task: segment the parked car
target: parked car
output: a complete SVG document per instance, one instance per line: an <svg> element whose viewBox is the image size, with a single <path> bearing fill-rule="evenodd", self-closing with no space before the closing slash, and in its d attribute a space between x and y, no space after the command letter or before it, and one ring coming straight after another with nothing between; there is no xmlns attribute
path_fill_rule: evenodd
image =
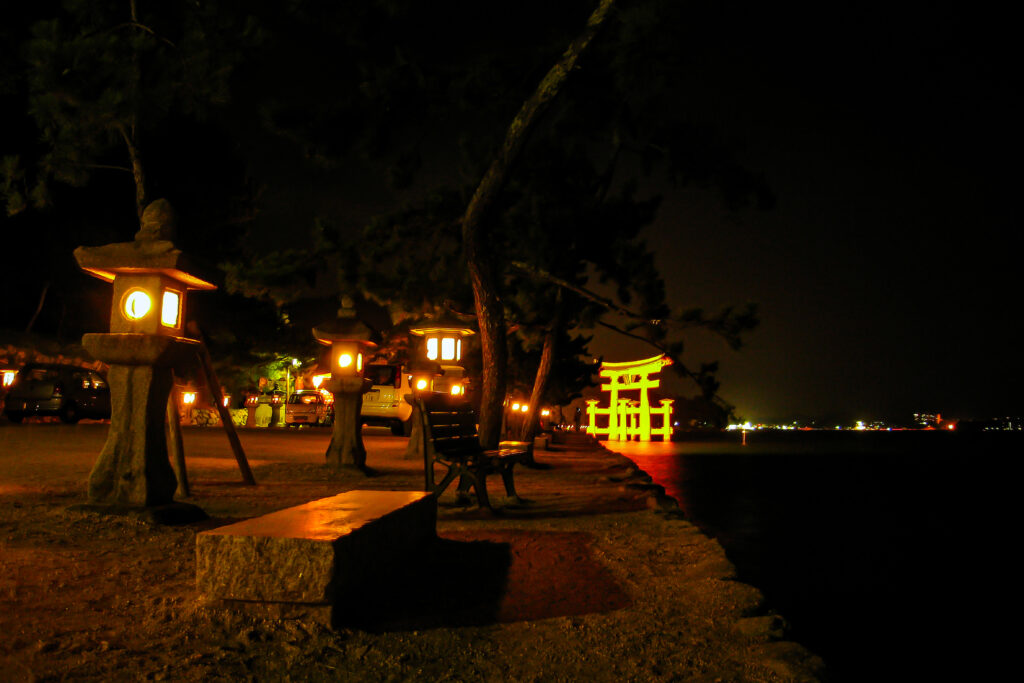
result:
<svg viewBox="0 0 1024 683"><path fill-rule="evenodd" d="M292 394L285 408L285 426L316 425L330 424L333 413L332 406L328 406L322 394L315 390L299 390Z"/></svg>
<svg viewBox="0 0 1024 683"><path fill-rule="evenodd" d="M99 419L110 419L111 410L109 385L104 377L96 371L71 365L53 364L28 364L19 371L5 399L4 413L11 422L19 423L26 417L50 415L57 416L66 423L74 423L84 417Z"/></svg>
<svg viewBox="0 0 1024 683"><path fill-rule="evenodd" d="M362 423L369 425L389 427L395 436L409 435L411 428L411 420L412 406L403 398L412 391L409 382L409 375L403 372L401 366L384 364L368 364L364 370L364 377L371 380L371 388L363 396L361 412Z"/></svg>

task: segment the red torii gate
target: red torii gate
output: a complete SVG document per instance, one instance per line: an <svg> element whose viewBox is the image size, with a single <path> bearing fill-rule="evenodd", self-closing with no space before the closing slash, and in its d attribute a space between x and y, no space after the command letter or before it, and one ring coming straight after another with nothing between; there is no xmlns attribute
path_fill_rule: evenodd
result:
<svg viewBox="0 0 1024 683"><path fill-rule="evenodd" d="M647 390L660 387L660 379L649 376L659 374L662 368L672 364L672 360L662 355L642 360L611 363L603 362L598 373L609 381L601 386L601 391L610 391L610 405L606 408L599 408L597 399L587 400L588 433L597 436L606 436L611 440L629 440L650 441L652 435L661 436L666 442L671 438L672 430L671 416L673 399L660 399L660 407L651 408ZM639 400L619 396L619 392L639 390ZM597 417L608 415L607 427L598 426ZM652 427L652 416L662 416L661 427Z"/></svg>

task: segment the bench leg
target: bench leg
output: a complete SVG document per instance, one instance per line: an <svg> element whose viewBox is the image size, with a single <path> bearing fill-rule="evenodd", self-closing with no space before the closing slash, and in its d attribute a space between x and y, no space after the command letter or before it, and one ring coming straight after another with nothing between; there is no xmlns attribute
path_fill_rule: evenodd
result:
<svg viewBox="0 0 1024 683"><path fill-rule="evenodd" d="M447 472L441 482L435 486L432 486L431 491L436 498L439 498L457 475L460 468L449 466ZM460 488L461 486L461 479L460 481Z"/></svg>
<svg viewBox="0 0 1024 683"><path fill-rule="evenodd" d="M460 479L458 490L460 496L466 496L471 486L476 491L478 507L493 510L488 495L486 487L486 471L481 467L475 467L475 468L463 470Z"/></svg>
<svg viewBox="0 0 1024 683"><path fill-rule="evenodd" d="M504 485L507 496L518 501L519 497L515 489L513 471L514 463L511 463L501 468L500 472Z"/></svg>

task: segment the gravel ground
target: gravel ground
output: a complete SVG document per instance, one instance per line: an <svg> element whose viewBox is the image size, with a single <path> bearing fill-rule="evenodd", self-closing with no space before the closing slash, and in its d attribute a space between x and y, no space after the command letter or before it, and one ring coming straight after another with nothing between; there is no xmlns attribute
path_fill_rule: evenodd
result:
<svg viewBox="0 0 1024 683"><path fill-rule="evenodd" d="M422 465L403 457L405 439L366 434L372 478L353 472L332 479L322 465L329 434L322 430L242 430L242 440L259 485L242 486L223 433L212 428L184 430L193 502L206 510L211 520L184 527L156 526L131 519L68 510L83 501L88 470L106 435L104 423L68 426L52 424L0 425L0 630L0 680L174 680L559 681L563 680L814 681L824 677L822 660L785 638L785 620L762 609L759 591L738 581L720 546L686 521L631 462L590 442L563 443L536 454L542 468L518 471L516 488L531 503L494 514L455 506L450 492L439 501L438 547L416 567L395 567L382 573L344 624L333 629L310 623L234 614L204 600L195 592L195 532L351 489L416 489L422 478Z"/></svg>

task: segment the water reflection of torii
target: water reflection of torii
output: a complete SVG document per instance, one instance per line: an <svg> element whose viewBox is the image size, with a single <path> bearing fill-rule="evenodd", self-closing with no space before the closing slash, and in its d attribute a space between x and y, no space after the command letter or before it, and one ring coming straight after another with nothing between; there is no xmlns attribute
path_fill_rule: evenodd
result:
<svg viewBox="0 0 1024 683"><path fill-rule="evenodd" d="M665 441L671 437L672 426L671 421L672 399L661 399L661 407L652 409L649 401L648 390L658 388L661 380L649 376L659 374L662 368L672 364L672 360L661 353L659 356L637 361L601 363L599 375L610 380L601 386L601 391L610 391L610 403L608 408L598 408L598 400L592 399L587 401L588 433L597 436L604 435L613 440L627 440L631 438L642 441L649 441L652 435L660 435ZM619 397L619 391L639 390L639 401ZM662 427L652 428L651 415L662 415ZM596 418L600 415L608 415L608 427L598 427Z"/></svg>

